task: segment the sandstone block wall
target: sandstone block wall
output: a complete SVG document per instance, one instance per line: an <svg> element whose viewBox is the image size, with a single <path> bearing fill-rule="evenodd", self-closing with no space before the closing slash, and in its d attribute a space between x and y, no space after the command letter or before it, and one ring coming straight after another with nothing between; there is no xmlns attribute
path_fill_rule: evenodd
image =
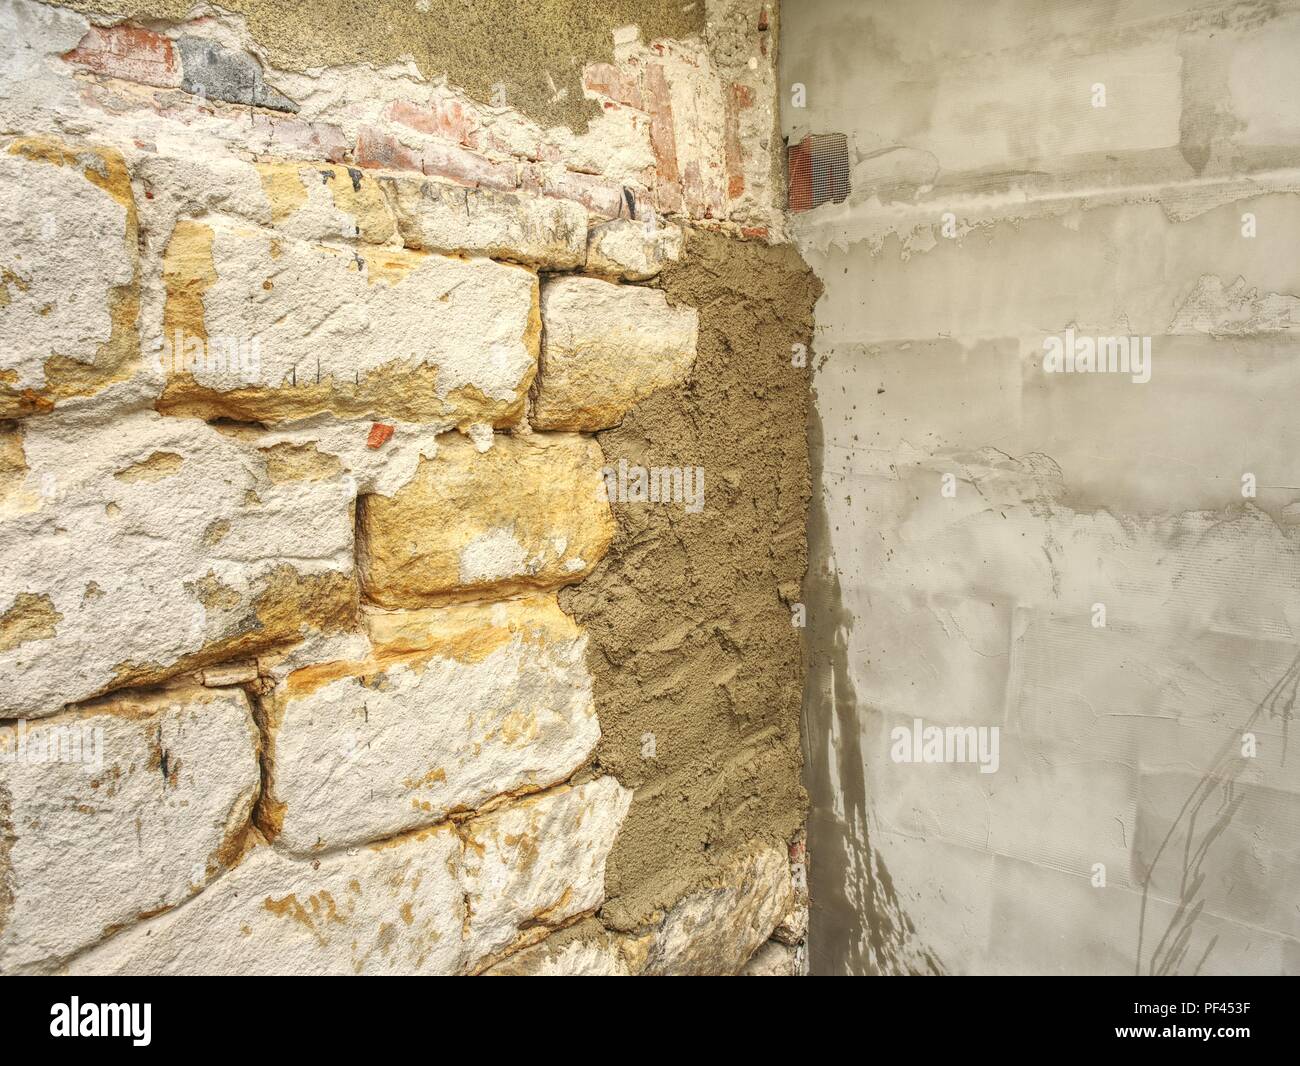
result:
<svg viewBox="0 0 1300 1066"><path fill-rule="evenodd" d="M688 261L698 226L727 246L781 235L772 139L773 24L761 3L710 4L710 20L677 39L651 39L625 26L582 69L582 91L595 112L584 130L540 126L510 100L481 100L411 62L337 60L299 71L255 32L260 10L188 18L165 4L1 2L0 18L0 756L0 973L736 972L775 934L752 973L797 970L801 938L798 760L781 763L783 811L743 822L708 865L689 865L653 912L606 927L607 866L633 806L639 777L600 756L608 691L593 685L591 635L557 598L624 548L605 480L606 448L592 433L616 427L657 391L690 388L707 315L659 275ZM695 740L703 757L738 757L743 737ZM685 597L673 625L708 628L711 618ZM807 487L780 501L783 523L801 525ZM762 346L737 340L734 360L761 366ZM793 750L797 720L761 728ZM777 581L764 578L769 610L785 620ZM799 633L781 631L797 665ZM656 536L641 551L676 550Z"/></svg>

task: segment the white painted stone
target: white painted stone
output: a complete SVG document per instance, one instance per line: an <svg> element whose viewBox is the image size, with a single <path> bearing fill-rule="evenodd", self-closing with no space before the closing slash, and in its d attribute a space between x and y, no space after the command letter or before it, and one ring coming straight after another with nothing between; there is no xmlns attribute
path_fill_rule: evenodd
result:
<svg viewBox="0 0 1300 1066"><path fill-rule="evenodd" d="M3 307L0 311L0 370L17 372L17 387L34 388L44 384L43 362L54 352L88 364L112 333L108 298L113 287L131 282L134 255L124 247L128 211L106 191L88 181L79 169L26 159L7 151L0 153L0 263L5 271Z"/></svg>
<svg viewBox="0 0 1300 1066"><path fill-rule="evenodd" d="M411 480L423 458L433 458L439 451L440 427L438 423L430 424L392 421L393 435L380 449L370 447L368 440L373 424L367 420L339 419L326 414L245 436L257 449L273 449L280 446L296 449L313 449L321 453L327 463L332 459L338 462L340 490L346 494L351 492L391 494Z"/></svg>
<svg viewBox="0 0 1300 1066"><path fill-rule="evenodd" d="M476 451L482 453L491 449L495 442L495 434L490 424L480 422L469 425L465 431L466 434L473 443Z"/></svg>
<svg viewBox="0 0 1300 1066"><path fill-rule="evenodd" d="M313 861L290 859L267 845L254 848L239 866L181 908L126 931L74 960L67 971L75 975L214 974L218 975L453 974L460 966L463 901L456 874L460 843L453 829L443 826L365 848L332 854Z"/></svg>
<svg viewBox="0 0 1300 1066"><path fill-rule="evenodd" d="M376 647L369 659L309 666L289 675L272 698L274 724L268 734L268 787L264 807L280 829L275 844L295 852L307 852L383 838L444 819L451 810L473 810L492 797L522 789L541 789L566 779L586 761L600 737L585 658L586 638L550 595L492 604L366 614Z"/></svg>
<svg viewBox="0 0 1300 1066"><path fill-rule="evenodd" d="M633 795L612 777L602 777L573 788L563 787L507 806L465 822L464 884L469 912L466 928L466 944L470 966L537 939L547 928L576 915L595 910L604 900L605 862Z"/></svg>
<svg viewBox="0 0 1300 1066"><path fill-rule="evenodd" d="M642 221L623 218L601 223L591 228L588 237L586 270L590 273L624 281L645 281L657 276L666 264L680 260L683 247L683 233L677 225L661 220Z"/></svg>
<svg viewBox="0 0 1300 1066"><path fill-rule="evenodd" d="M187 687L140 696L111 699L47 719L0 728L0 972L43 971L144 914L179 904L205 884L236 856L259 787L258 737L244 692Z"/></svg>
<svg viewBox="0 0 1300 1066"><path fill-rule="evenodd" d="M327 243L352 240L375 244L396 243L396 224L379 184L371 174L358 168L324 163L287 162L276 161L256 164L269 222L279 231L302 240Z"/></svg>
<svg viewBox="0 0 1300 1066"><path fill-rule="evenodd" d="M51 113L66 114L77 107L76 83L68 66L58 61L58 57L76 47L90 26L83 15L30 0L0 0L0 69L5 72L5 109L10 118L7 128L30 130L40 128L37 118Z"/></svg>
<svg viewBox="0 0 1300 1066"><path fill-rule="evenodd" d="M575 940L553 950L546 940L520 951L485 972L484 976L630 976L632 972L613 937L600 940Z"/></svg>
<svg viewBox="0 0 1300 1066"><path fill-rule="evenodd" d="M636 975L795 975L804 971L805 957L803 945L788 945L768 938L796 900L791 888L791 870L781 848L765 847L727 863L708 887L691 893L671 906L657 925L633 934L614 934L591 922L574 927L572 940L555 947L553 938L522 948L485 971L490 975L613 976Z"/></svg>
<svg viewBox="0 0 1300 1066"><path fill-rule="evenodd" d="M565 277L546 282L542 290L542 314L545 327L541 376L532 415L534 428L591 431L617 425L632 406L658 389L681 383L692 368L696 354L698 315L693 308L670 307L662 290L616 285L595 278Z"/></svg>
<svg viewBox="0 0 1300 1066"><path fill-rule="evenodd" d="M122 303L133 298L136 263L136 224L130 190L120 156L111 151L30 138L0 148L0 382L0 418L25 412L20 399L23 390L33 390L53 401L66 391L59 377L106 377L137 350L121 336L133 323L118 323L118 344L110 344L115 332L115 305L133 321L135 311ZM56 356L85 368L49 378L46 366ZM80 394L94 389L89 383L67 388Z"/></svg>
<svg viewBox="0 0 1300 1066"><path fill-rule="evenodd" d="M728 863L711 887L693 893L674 905L654 935L645 973L682 975L735 974L767 939L794 902L789 865L783 849L765 847Z"/></svg>
<svg viewBox="0 0 1300 1066"><path fill-rule="evenodd" d="M162 401L167 411L282 422L326 412L348 416L440 423L443 428L478 421L507 425L519 417L537 365L536 275L518 266L358 244L350 248L299 240L220 217L178 223L163 260L169 298L162 331L171 349L158 352L171 381ZM204 359L177 350L177 333L187 348L194 336L209 338ZM233 340L248 358L221 358L217 342Z"/></svg>
<svg viewBox="0 0 1300 1066"><path fill-rule="evenodd" d="M563 270L582 266L586 256L587 210L574 201L527 195L426 180L385 177L379 180L395 213L403 241L407 247L433 252L488 256L495 259L506 259L547 270Z"/></svg>
<svg viewBox="0 0 1300 1066"><path fill-rule="evenodd" d="M288 643L350 611L352 572L352 506L358 487L374 480L358 463L354 473L339 459L337 475L296 477L292 462L276 466L260 447L310 438L222 431L195 420L163 417L145 410L99 426L57 413L25 420L21 442L26 470L9 474L26 505L0 511L0 717L50 715L66 704L124 684L154 683L191 664L198 666L279 643ZM38 624L22 623L21 603L40 605ZM364 427L352 426L355 453L364 452Z"/></svg>
<svg viewBox="0 0 1300 1066"><path fill-rule="evenodd" d="M769 940L758 949L740 972L740 976L801 976L803 965L803 949L787 945L776 940Z"/></svg>
<svg viewBox="0 0 1300 1066"><path fill-rule="evenodd" d="M527 572L529 560L527 551L510 529L494 529L475 537L467 542L460 552L459 565L459 578L462 585L489 584ZM564 554L560 549L557 554Z"/></svg>
<svg viewBox="0 0 1300 1066"><path fill-rule="evenodd" d="M273 160L255 163L216 150L196 155L148 153L135 164L135 175L152 194L146 204L151 226L164 241L180 217L200 218L210 212L264 226L303 241L344 246L356 242L397 245L395 221L373 174L356 168L320 161Z"/></svg>

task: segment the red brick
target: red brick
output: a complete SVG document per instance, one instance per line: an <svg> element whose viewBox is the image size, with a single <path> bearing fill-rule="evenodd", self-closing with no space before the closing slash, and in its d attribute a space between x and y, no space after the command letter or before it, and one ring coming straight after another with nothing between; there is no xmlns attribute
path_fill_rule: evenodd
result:
<svg viewBox="0 0 1300 1066"><path fill-rule="evenodd" d="M799 143L788 148L788 204L790 212L803 212L812 208L812 141L810 136Z"/></svg>
<svg viewBox="0 0 1300 1066"><path fill-rule="evenodd" d="M711 219L724 218L726 213L724 199L725 193L721 183L712 174L706 175L701 169L701 162L693 159L686 163L681 184L686 209L692 217ZM703 161L710 171L721 170L720 164L707 160Z"/></svg>
<svg viewBox="0 0 1300 1066"><path fill-rule="evenodd" d="M739 128L740 124L740 111L753 106L753 92L747 86L732 82L729 87L726 102L725 125L725 161L728 178L728 196L732 199L739 197L744 191L746 184L743 169L743 152L740 140Z"/></svg>
<svg viewBox="0 0 1300 1066"><path fill-rule="evenodd" d="M395 431L392 425L377 423L373 423L367 438L367 447L371 449L378 449L393 437Z"/></svg>
<svg viewBox="0 0 1300 1066"><path fill-rule="evenodd" d="M288 149L295 149L311 159L324 159L333 163L344 163L351 150L351 144L340 127L326 123L310 122L295 118L277 116L266 112L251 110L248 115L251 129L248 138L250 145L264 153L281 157L289 153ZM265 137L264 143L257 143L257 137Z"/></svg>
<svg viewBox="0 0 1300 1066"><path fill-rule="evenodd" d="M651 146L656 158L659 182L679 182L679 174L673 112L668 84L662 64L654 63L646 67L645 78L651 121Z"/></svg>
<svg viewBox="0 0 1300 1066"><path fill-rule="evenodd" d="M525 175L524 188L530 191L538 191L547 196L573 200L586 206L591 213L601 218L612 219L627 214L622 184L597 176L561 170L540 173L534 168L529 168ZM639 204L646 195L646 190L633 187L631 191Z"/></svg>
<svg viewBox="0 0 1300 1066"><path fill-rule="evenodd" d="M658 184L655 189L657 210L661 215L680 214L683 208L683 201L680 187L675 184Z"/></svg>
<svg viewBox="0 0 1300 1066"><path fill-rule="evenodd" d="M477 147L481 123L475 110L455 100L438 101L428 105L419 105L399 100L390 103L384 115L388 120L400 123L418 131L448 139L469 147Z"/></svg>
<svg viewBox="0 0 1300 1066"><path fill-rule="evenodd" d="M356 150L357 165L367 168L413 170L432 176L444 177L465 185L510 191L518 187L516 165L512 160L498 161L460 145L434 140L417 149L409 147L387 132L367 126L359 132Z"/></svg>
<svg viewBox="0 0 1300 1066"><path fill-rule="evenodd" d="M181 73L172 41L166 36L138 27L121 23L108 27L91 26L74 49L62 56L70 63L106 76L156 87L180 87Z"/></svg>
<svg viewBox="0 0 1300 1066"><path fill-rule="evenodd" d="M604 63L593 63L586 66L583 71L583 86L585 90L613 100L620 100L620 85L621 77L619 71L612 64Z"/></svg>
<svg viewBox="0 0 1300 1066"><path fill-rule="evenodd" d="M357 164L364 168L413 170L419 172L425 171L421 153L404 145L391 135L366 126L359 131L356 145L355 156Z"/></svg>
<svg viewBox="0 0 1300 1066"><path fill-rule="evenodd" d="M446 177L463 184L510 191L518 187L516 163L494 161L478 153L455 145L434 143L426 146L421 157L424 171L427 175Z"/></svg>
<svg viewBox="0 0 1300 1066"><path fill-rule="evenodd" d="M558 144L551 142L544 142L539 146L538 161L545 162L562 162L566 155L566 151L564 147Z"/></svg>
<svg viewBox="0 0 1300 1066"><path fill-rule="evenodd" d="M635 74L622 72L612 64L599 63L591 64L584 68L584 88L610 101L640 110L645 110L643 95Z"/></svg>

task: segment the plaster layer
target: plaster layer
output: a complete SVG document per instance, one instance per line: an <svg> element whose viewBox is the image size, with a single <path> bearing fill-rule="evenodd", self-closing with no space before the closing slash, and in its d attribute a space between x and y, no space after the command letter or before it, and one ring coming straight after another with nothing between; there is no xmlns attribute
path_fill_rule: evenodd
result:
<svg viewBox="0 0 1300 1066"><path fill-rule="evenodd" d="M624 828L610 857L602 921L613 930L634 931L704 881L743 846L766 842L784 846L801 823L804 798L798 783L798 715L803 673L800 633L790 615L804 569L808 471L804 428L808 401L805 374L791 365L792 344L807 343L817 285L792 249L733 242L692 229L681 263L666 267L659 280L670 303L695 307L699 314L698 355L685 383L658 391L634 408L619 427L597 434L607 465L704 466L705 506L697 515L672 506L614 503L618 527L607 557L582 584L561 594L561 603L589 633L589 661L602 728L597 764L637 791Z"/></svg>
<svg viewBox="0 0 1300 1066"><path fill-rule="evenodd" d="M818 478L808 596L814 655L805 712L810 812L811 968L814 973L1271 974L1298 971L1296 766L1287 751L1295 703L1300 595L1294 426L1297 197L1294 49L1300 23L1293 5L1155 2L1061 5L1023 0L995 13L938 5L842 4L814 3L786 39L783 78L806 83L808 108L786 110L786 133L846 131L853 193L797 218L798 243L827 289L817 309L815 470ZM1049 337L1149 342L1149 380L1131 373L1047 373ZM999 730L999 765L901 759L896 740L923 727Z"/></svg>

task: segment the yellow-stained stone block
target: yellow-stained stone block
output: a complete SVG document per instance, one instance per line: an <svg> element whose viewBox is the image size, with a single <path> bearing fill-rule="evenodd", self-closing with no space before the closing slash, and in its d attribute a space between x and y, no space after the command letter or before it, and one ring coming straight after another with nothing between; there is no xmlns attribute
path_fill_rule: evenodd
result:
<svg viewBox="0 0 1300 1066"><path fill-rule="evenodd" d="M279 847L301 855L360 843L431 825L458 811L474 810L492 798L534 792L563 781L587 761L599 738L590 679L584 660L585 638L551 593L502 602L394 612L369 609L365 618L374 643L368 656L304 666L286 674L262 702L267 747L259 826Z"/></svg>
<svg viewBox="0 0 1300 1066"><path fill-rule="evenodd" d="M404 244L409 248L449 254L479 255L522 263L542 270L565 270L582 266L586 257L587 210L574 201L419 179L388 176L379 179L394 212Z"/></svg>
<svg viewBox="0 0 1300 1066"><path fill-rule="evenodd" d="M113 382L130 377L139 366L139 292L137 215L129 177L122 156L112 149L74 145L46 138L30 137L16 140L0 151L0 420L46 412L70 397L92 395Z"/></svg>
<svg viewBox="0 0 1300 1066"><path fill-rule="evenodd" d="M476 599L502 598L522 592L577 582L590 572L609 547L615 527L601 473L603 460L597 441L577 434L535 434L518 436L498 435L491 449L480 454L469 440L453 436L444 437L435 457L422 462L414 478L390 497L373 495L360 499L359 562L365 595L371 602L387 607L416 607Z"/></svg>
<svg viewBox="0 0 1300 1066"><path fill-rule="evenodd" d="M296 858L262 842L255 831L241 862L186 905L138 923L70 961L68 974L235 974L451 973L481 971L510 951L535 942L603 904L606 860L633 796L609 775L571 787L564 785L504 805L454 825L447 822L355 848L338 849L314 858Z"/></svg>
<svg viewBox="0 0 1300 1066"><path fill-rule="evenodd" d="M692 308L670 306L662 290L613 283L589 277L562 277L547 282L542 291L542 313L545 325L540 378L530 421L537 429L593 431L618 425L633 406L657 390L682 383L695 363L698 333L698 313Z"/></svg>
<svg viewBox="0 0 1300 1066"><path fill-rule="evenodd" d="M536 369L541 329L537 277L524 268L483 259L469 260L364 244L346 247L315 243L218 217L177 222L164 254L164 336L154 350L168 379L158 409L167 414L281 423L330 412L336 416L427 423L447 428L483 423L506 427L519 422ZM291 185L294 177L276 173L276 182Z"/></svg>
<svg viewBox="0 0 1300 1066"><path fill-rule="evenodd" d="M266 197L270 205L272 226L290 236L311 241L353 238L370 244L387 244L396 236L396 225L379 184L373 176L358 168L324 163L265 162L255 164Z"/></svg>

